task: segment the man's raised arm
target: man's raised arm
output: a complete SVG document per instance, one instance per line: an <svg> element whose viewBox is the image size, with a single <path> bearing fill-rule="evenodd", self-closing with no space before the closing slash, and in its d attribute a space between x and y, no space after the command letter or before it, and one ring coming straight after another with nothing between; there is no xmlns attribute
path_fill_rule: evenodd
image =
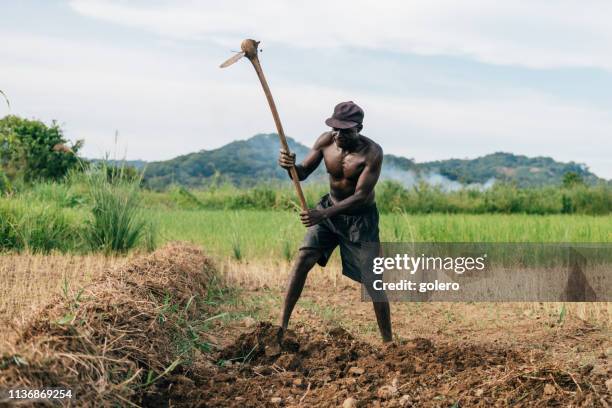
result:
<svg viewBox="0 0 612 408"><path fill-rule="evenodd" d="M319 137L301 164L295 165L296 156L295 153L288 154L285 150L281 149L278 162L280 166L286 169L291 179L291 176L289 169L294 166L294 164L300 181L305 180L319 165L323 157L322 148L328 143L331 136L329 132L326 132Z"/></svg>

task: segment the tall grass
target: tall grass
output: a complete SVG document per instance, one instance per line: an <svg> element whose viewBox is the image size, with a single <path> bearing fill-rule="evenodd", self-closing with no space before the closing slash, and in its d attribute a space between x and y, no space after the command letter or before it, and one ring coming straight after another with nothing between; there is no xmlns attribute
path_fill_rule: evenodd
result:
<svg viewBox="0 0 612 408"><path fill-rule="evenodd" d="M109 180L107 171L95 169L88 173L87 179L88 183L89 197L92 206L91 211L92 216L87 223L87 240L92 249L103 251L107 253L114 252L124 253L148 240L148 247L153 246L152 226L144 217L140 208L140 192L138 182L118 176Z"/></svg>
<svg viewBox="0 0 612 408"><path fill-rule="evenodd" d="M9 180L8 178L0 168L0 197L11 192L12 190L12 185Z"/></svg>
<svg viewBox="0 0 612 408"><path fill-rule="evenodd" d="M53 203L34 203L21 199L0 199L0 249L7 250L38 252L47 253L53 250L65 251L72 250L78 250L81 246L82 229L79 224L78 218L60 208Z"/></svg>
<svg viewBox="0 0 612 408"><path fill-rule="evenodd" d="M155 225L142 214L139 179L132 177L123 177L121 170L109 171L103 163L101 166L93 166L83 172L74 172L61 182L43 182L35 183L19 190L9 196L0 197L0 249L21 251L48 252L52 250L82 252L89 250L124 253L135 247L141 247L150 251L156 248L158 231Z"/></svg>
<svg viewBox="0 0 612 408"><path fill-rule="evenodd" d="M87 197L85 185L80 185L67 180L66 182L46 181L41 181L31 185L26 189L20 192L19 196L24 199L47 203L52 203L57 206L63 208L74 208L87 204Z"/></svg>
<svg viewBox="0 0 612 408"><path fill-rule="evenodd" d="M570 187L554 187L520 188L507 184L499 184L487 190L465 189L447 192L438 187L423 184L407 188L396 182L387 180L378 184L376 191L378 209L383 213L399 213L420 214L443 213L482 214L490 213L511 214L580 214L599 215L612 213L612 186L603 183L596 186L577 185ZM145 191L143 205L152 208L162 206L170 208L195 210L206 209L231 210L245 209L266 210L291 210L299 207L293 187L262 185L250 188L240 188L229 185L211 187L204 190L188 191L181 187L175 187L166 192ZM309 206L314 206L321 196L330 190L325 184L304 184L304 192Z"/></svg>
<svg viewBox="0 0 612 408"><path fill-rule="evenodd" d="M300 207L293 189L280 186L275 186L263 184L252 188L240 188L227 184L219 186L214 186L204 190L197 190L187 191L183 187L175 186L164 192L148 191L143 191L143 203L146 207L153 208L165 207L174 209L197 210L205 209L228 210L240 210L244 209L265 210L273 209L280 210L292 210ZM314 206L322 195L326 193L326 185L304 185L305 198L310 206Z"/></svg>
<svg viewBox="0 0 612 408"><path fill-rule="evenodd" d="M497 184L488 190L462 189L457 191L445 192L439 188L423 184L410 188L405 188L397 182L385 181L378 186L377 193L377 201L382 212L402 212L414 214L421 213L460 213L481 214L492 213L515 214L519 213L540 215L549 214L582 214L597 215L608 214L612 212L612 186L603 183L595 186L577 185L569 187L557 187L553 186L533 188L520 188L507 184Z"/></svg>

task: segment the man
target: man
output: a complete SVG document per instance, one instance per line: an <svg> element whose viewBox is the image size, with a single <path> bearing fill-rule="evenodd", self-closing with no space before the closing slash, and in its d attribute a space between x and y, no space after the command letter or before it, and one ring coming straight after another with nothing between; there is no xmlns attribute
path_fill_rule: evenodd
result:
<svg viewBox="0 0 612 408"><path fill-rule="evenodd" d="M326 169L329 174L330 193L323 196L316 208L301 212L301 221L308 229L296 261L292 269L281 318L281 328L286 331L292 310L300 296L308 273L316 263L324 267L335 247L340 246L343 274L358 282L368 282L373 271L363 268L364 260L378 254L379 233L378 224L379 217L375 202L374 189L380 175L383 157L382 147L361 134L364 111L357 105L350 101L337 104L331 117L324 122L333 129L322 134L301 164L295 165L295 156L281 150L278 164L287 170L295 166L299 179L304 180L324 161ZM373 302L379 329L384 342L392 341L389 303L385 300Z"/></svg>

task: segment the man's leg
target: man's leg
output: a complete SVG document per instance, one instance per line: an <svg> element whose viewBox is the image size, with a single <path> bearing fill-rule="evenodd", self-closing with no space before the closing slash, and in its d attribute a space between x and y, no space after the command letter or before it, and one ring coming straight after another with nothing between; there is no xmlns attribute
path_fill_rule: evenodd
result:
<svg viewBox="0 0 612 408"><path fill-rule="evenodd" d="M314 249L301 249L299 253L298 257L292 269L288 285L285 296L284 304L281 317L281 326L283 331L287 329L290 317L296 303L300 296L306 280L308 273L320 258L322 254L320 250Z"/></svg>
<svg viewBox="0 0 612 408"><path fill-rule="evenodd" d="M363 272L362 278L369 294L372 299L374 311L376 316L377 322L384 343L392 341L392 330L389 301L384 291L376 291L373 284L376 277L372 272L372 267L374 258L381 255L381 250L380 243L377 238L375 241L365 245L367 255L366 256L367 262Z"/></svg>
<svg viewBox="0 0 612 408"><path fill-rule="evenodd" d="M343 269L343 274L356 281L361 283L372 300L375 314L378 326L383 342L388 342L392 341L392 329L389 303L386 295L384 291L376 291L374 288L374 282L379 276L372 273L373 259L379 255L380 250L380 246L378 242L374 242L354 243L346 240L341 242L340 246Z"/></svg>
<svg viewBox="0 0 612 408"><path fill-rule="evenodd" d="M390 315L390 309L388 301L380 301L382 302L373 301L373 305L378 325L379 330L382 336L383 342L392 342L392 329Z"/></svg>
<svg viewBox="0 0 612 408"><path fill-rule="evenodd" d="M372 300L375 314L378 326L383 342L388 342L392 341L392 327L391 323L389 302L385 292L375 290L373 283L375 279L374 275L370 273L366 273L362 276L363 280L363 284L369 296Z"/></svg>

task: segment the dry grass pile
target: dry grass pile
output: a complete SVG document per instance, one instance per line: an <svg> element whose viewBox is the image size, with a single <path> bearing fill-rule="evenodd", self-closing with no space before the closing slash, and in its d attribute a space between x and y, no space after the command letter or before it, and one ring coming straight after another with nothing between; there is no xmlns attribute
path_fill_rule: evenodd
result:
<svg viewBox="0 0 612 408"><path fill-rule="evenodd" d="M216 272L213 265L198 247L181 244L170 244L155 252L138 258L123 266L109 271L107 276L96 280L83 290L67 296L58 296L45 307L22 330L16 343L0 357L0 389L23 387L31 388L60 387L73 389L73 404L80 406L124 405L138 404L149 386L168 373L184 359L186 350L177 347L177 340L190 329L189 320L198 318L198 303L206 293L207 287Z"/></svg>

